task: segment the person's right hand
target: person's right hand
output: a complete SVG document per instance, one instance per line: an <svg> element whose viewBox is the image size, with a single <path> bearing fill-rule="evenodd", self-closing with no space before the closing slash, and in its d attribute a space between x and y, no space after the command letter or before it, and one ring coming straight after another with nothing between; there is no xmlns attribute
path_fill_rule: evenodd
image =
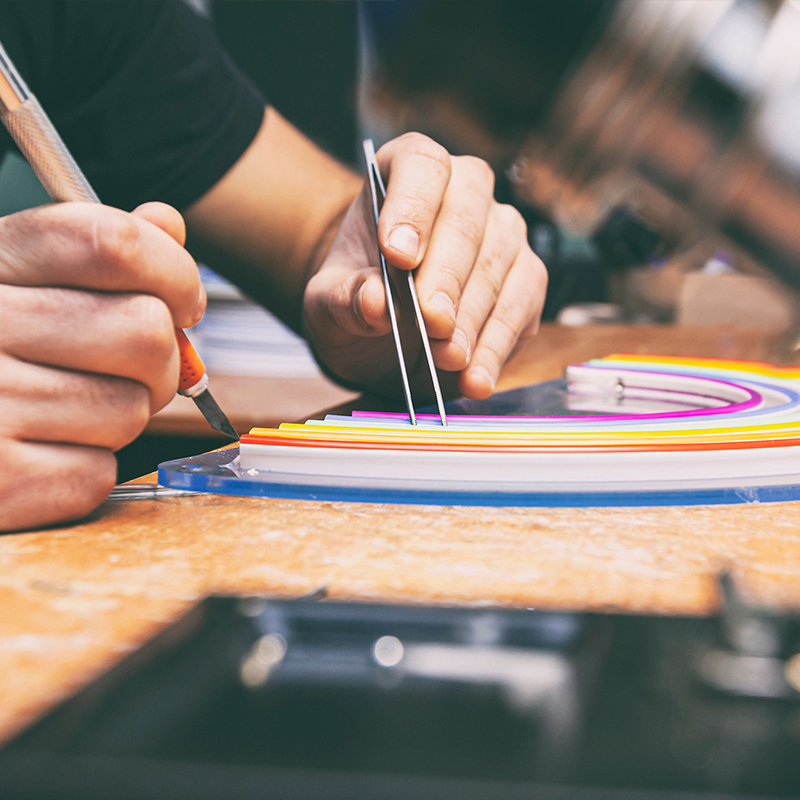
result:
<svg viewBox="0 0 800 800"><path fill-rule="evenodd" d="M17 530L76 519L89 513L106 497L116 481L116 463L113 452L133 440L143 430L150 416L173 398L178 384L179 362L174 326L188 327L200 320L206 302L194 260L183 247L185 228L181 214L165 204L149 203L129 214L103 205L71 203L38 208L0 218L0 530Z"/></svg>

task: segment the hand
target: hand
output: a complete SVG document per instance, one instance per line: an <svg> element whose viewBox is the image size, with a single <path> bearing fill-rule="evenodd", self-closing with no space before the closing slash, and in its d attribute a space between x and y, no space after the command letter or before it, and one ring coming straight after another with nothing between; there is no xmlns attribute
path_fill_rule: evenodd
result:
<svg viewBox="0 0 800 800"><path fill-rule="evenodd" d="M387 183L387 193L380 217L378 234L381 248L388 262L405 271L417 267L416 284L437 367L454 374L460 394L477 399L491 395L502 366L520 344L537 332L548 279L543 264L528 246L525 223L517 210L493 200L494 176L488 164L474 157L451 157L445 149L421 134L407 134L384 145L376 156ZM374 242L375 236L368 188L366 184L346 215L323 264L307 284L304 300L304 321L317 355L334 374L348 381L383 391L399 373L391 337L386 301ZM415 393L429 389L419 365L414 371ZM400 316L407 323L414 311L405 309ZM408 363L421 361L416 353L407 354Z"/></svg>
<svg viewBox="0 0 800 800"><path fill-rule="evenodd" d="M182 216L168 205L151 203L130 214L100 205L75 203L43 207L0 218L0 531L27 528L83 517L103 500L116 482L115 450L130 442L142 431L151 415L174 396L178 382L179 362L174 326L189 327L201 318L206 302L193 260L182 246L185 233Z"/></svg>

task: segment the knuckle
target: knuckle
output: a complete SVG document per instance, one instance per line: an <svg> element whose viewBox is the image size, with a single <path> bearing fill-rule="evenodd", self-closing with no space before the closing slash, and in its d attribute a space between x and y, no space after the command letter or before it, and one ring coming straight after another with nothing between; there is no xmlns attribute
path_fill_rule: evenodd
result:
<svg viewBox="0 0 800 800"><path fill-rule="evenodd" d="M102 214L91 219L87 232L92 258L98 265L110 265L116 268L124 268L137 264L141 257L143 245L140 227L131 215L119 213L113 214Z"/></svg>
<svg viewBox="0 0 800 800"><path fill-rule="evenodd" d="M324 301L324 287L323 282L318 273L309 279L303 292L302 309L304 318L313 318L317 315L319 307Z"/></svg>
<svg viewBox="0 0 800 800"><path fill-rule="evenodd" d="M473 345L485 321L485 310L479 305L475 303L465 301L460 304L458 308L458 316L457 327L461 328Z"/></svg>
<svg viewBox="0 0 800 800"><path fill-rule="evenodd" d="M339 286L330 296L328 310L331 318L339 329L350 331L362 321L359 316L357 300L351 290L352 282L348 281L343 285Z"/></svg>
<svg viewBox="0 0 800 800"><path fill-rule="evenodd" d="M536 258L535 267L536 279L539 291L543 295L547 290L549 283L549 273L543 262L537 256Z"/></svg>
<svg viewBox="0 0 800 800"><path fill-rule="evenodd" d="M74 490L72 494L73 499L73 506L70 510L68 516L77 518L84 516L93 510L106 499L116 483L117 469L117 463L112 451L104 448L97 448L87 461L83 469L76 471Z"/></svg>
<svg viewBox="0 0 800 800"><path fill-rule="evenodd" d="M46 234L54 229L49 219L52 215L51 206L41 206L16 212L0 217L0 252L3 256L4 266L10 277L14 278L14 269L13 265L23 248L41 248Z"/></svg>
<svg viewBox="0 0 800 800"><path fill-rule="evenodd" d="M144 429L150 417L150 393L145 385L133 379L118 377L98 376L87 382L85 378L76 379L72 393L79 391L86 402L86 414L94 412L96 418L103 416L102 430L97 431L98 435L82 433L82 438L75 440L86 444L116 450L133 441Z"/></svg>
<svg viewBox="0 0 800 800"><path fill-rule="evenodd" d="M498 303L493 313L493 319L495 326L500 328L501 338L508 343L513 343L517 338L523 326L523 321L528 319L529 303L528 293L519 292L504 302Z"/></svg>
<svg viewBox="0 0 800 800"><path fill-rule="evenodd" d="M515 305L501 306L496 310L494 318L496 325L502 329L504 341L509 341L516 338L519 328L519 308Z"/></svg>
<svg viewBox="0 0 800 800"><path fill-rule="evenodd" d="M498 204L496 210L501 223L514 237L527 238L527 225L522 215L517 208L509 204Z"/></svg>
<svg viewBox="0 0 800 800"><path fill-rule="evenodd" d="M484 226L476 219L474 215L466 210L454 210L451 215L450 220L450 225L473 249L477 251L483 241L484 233Z"/></svg>
<svg viewBox="0 0 800 800"><path fill-rule="evenodd" d="M344 313L348 313L352 304L355 280L357 276L353 275L349 275L339 282L337 282L327 294L327 301L330 314L335 317Z"/></svg>
<svg viewBox="0 0 800 800"><path fill-rule="evenodd" d="M431 161L439 168L449 174L452 166L450 153L441 145L429 137L417 132L412 132L401 135L400 142L403 148Z"/></svg>
<svg viewBox="0 0 800 800"><path fill-rule="evenodd" d="M324 310L324 324L328 325L332 324L337 331L350 334L356 332L364 333L369 327L363 318L358 296L358 287L360 283L360 276L354 273L331 285L319 298L319 307Z"/></svg>
<svg viewBox="0 0 800 800"><path fill-rule="evenodd" d="M20 490L20 485L26 474L20 470L19 458L13 442L4 441L0 451L0 510L12 509L19 499L17 495ZM0 530L8 529L0 521Z"/></svg>
<svg viewBox="0 0 800 800"><path fill-rule="evenodd" d="M137 338L137 350L143 355L157 363L161 363L170 357L176 345L174 323L168 307L160 298L149 295L133 295L130 300L128 305L133 324L132 329L135 333Z"/></svg>
<svg viewBox="0 0 800 800"><path fill-rule="evenodd" d="M540 315L538 314L528 322L521 331L514 348L514 351L517 351L533 340L538 334L540 326Z"/></svg>
<svg viewBox="0 0 800 800"><path fill-rule="evenodd" d="M463 278L459 269L454 265L448 262L441 262L437 267L435 281L438 288L445 291L452 299L457 299L461 294Z"/></svg>
<svg viewBox="0 0 800 800"><path fill-rule="evenodd" d="M0 428L13 431L17 428L26 411L33 402L41 401L45 403L49 401L59 401L63 389L58 381L49 379L50 375L46 373L45 378L34 379L30 366L12 356L2 353L0 357Z"/></svg>
<svg viewBox="0 0 800 800"><path fill-rule="evenodd" d="M446 149L431 140L422 145L417 151L419 155L433 163L442 173L449 176L451 173L452 167L450 155Z"/></svg>
<svg viewBox="0 0 800 800"><path fill-rule="evenodd" d="M534 292L542 294L546 291L549 280L549 273L543 261L528 247L524 264L529 277L526 282L526 286L531 286Z"/></svg>
<svg viewBox="0 0 800 800"><path fill-rule="evenodd" d="M327 279L324 273L320 272L310 279L304 292L303 301L303 316L304 324L310 331L314 331L319 325L326 326L334 320L334 297L340 290L340 284L336 283L331 284Z"/></svg>
<svg viewBox="0 0 800 800"><path fill-rule="evenodd" d="M476 265L476 274L480 279L488 288L491 297L495 299L499 296L503 283L505 270L500 267L503 261L503 253L499 248L495 248L483 258L479 259Z"/></svg>
<svg viewBox="0 0 800 800"><path fill-rule="evenodd" d="M479 343L479 347L482 352L481 357L482 362L486 360L486 355L490 356L488 360L500 365L504 363L506 354L506 350L497 338L483 337Z"/></svg>
<svg viewBox="0 0 800 800"><path fill-rule="evenodd" d="M36 290L21 290L17 287L0 284L0 337L4 338L10 334L14 333L15 322L32 311L36 312L43 298L43 293Z"/></svg>
<svg viewBox="0 0 800 800"><path fill-rule="evenodd" d="M28 530L55 523L61 523L82 518L91 512L108 496L116 481L116 461L110 450L99 448L78 448L71 454L65 454L69 468L56 474L34 463L27 444L19 442L0 449L0 526L0 530Z"/></svg>
<svg viewBox="0 0 800 800"><path fill-rule="evenodd" d="M422 191L416 191L408 189L402 192L401 201L402 207L405 211L402 215L403 221L413 226L418 232L425 229L427 223L434 218L438 209L434 205L429 197Z"/></svg>
<svg viewBox="0 0 800 800"><path fill-rule="evenodd" d="M415 131L407 131L400 135L396 140L399 146L411 149L416 149L422 141L432 141L425 135Z"/></svg>
<svg viewBox="0 0 800 800"><path fill-rule="evenodd" d="M150 396L146 386L132 381L125 381L124 398L120 404L124 407L118 417L118 426L113 435L110 444L112 450L116 450L126 445L135 439L145 429L150 417Z"/></svg>
<svg viewBox="0 0 800 800"><path fill-rule="evenodd" d="M457 160L476 181L483 187L492 192L495 184L495 174L493 169L485 160L475 156L467 155L458 157Z"/></svg>

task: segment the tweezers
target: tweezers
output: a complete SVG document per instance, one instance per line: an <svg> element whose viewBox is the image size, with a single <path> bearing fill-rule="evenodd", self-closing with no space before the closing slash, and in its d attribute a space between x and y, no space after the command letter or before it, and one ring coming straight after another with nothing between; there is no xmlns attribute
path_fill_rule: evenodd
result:
<svg viewBox="0 0 800 800"><path fill-rule="evenodd" d="M403 384L404 393L410 421L416 427L417 422L403 350L401 342L392 288L387 263L381 250L378 238L378 225L380 210L386 195L385 187L380 173L372 140L368 138L363 141L363 146L369 180L377 245L393 338L398 358ZM415 270L406 271L409 290L422 343L430 375L442 426L447 426L447 422L441 390L431 351L429 338L419 303L414 277Z"/></svg>

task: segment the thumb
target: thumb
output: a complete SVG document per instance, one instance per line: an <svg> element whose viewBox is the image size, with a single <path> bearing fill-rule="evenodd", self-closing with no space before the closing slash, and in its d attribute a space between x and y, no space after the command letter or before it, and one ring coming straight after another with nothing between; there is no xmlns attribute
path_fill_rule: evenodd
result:
<svg viewBox="0 0 800 800"><path fill-rule="evenodd" d="M182 215L173 206L160 202L148 202L137 207L130 213L149 222L162 230L175 240L179 245L184 246L186 239L186 226ZM200 282L198 304L195 319L195 324L202 316L205 310L207 299L204 287Z"/></svg>
<svg viewBox="0 0 800 800"><path fill-rule="evenodd" d="M379 336L385 334L389 327L382 282L372 269L352 270L327 264L308 283L305 294L304 308L306 323L313 338L318 344L341 345L351 342L354 338Z"/></svg>
<svg viewBox="0 0 800 800"><path fill-rule="evenodd" d="M131 213L140 218L148 221L168 234L181 246L185 246L186 236L186 227L183 217L173 206L160 202L148 202L137 207Z"/></svg>

